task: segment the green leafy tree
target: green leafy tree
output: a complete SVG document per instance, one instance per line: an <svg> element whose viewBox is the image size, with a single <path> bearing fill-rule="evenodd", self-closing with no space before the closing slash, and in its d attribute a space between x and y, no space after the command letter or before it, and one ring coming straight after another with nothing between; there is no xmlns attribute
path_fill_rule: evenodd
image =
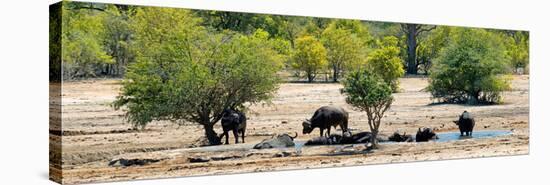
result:
<svg viewBox="0 0 550 185"><path fill-rule="evenodd" d="M436 26L432 26L416 24L401 24L401 29L404 34L406 38L406 50L407 55L406 59L407 63L407 73L410 74L417 74L418 67L417 60L417 51L419 44L420 46L418 37L423 33L425 32L429 32L434 29L436 28Z"/></svg>
<svg viewBox="0 0 550 185"><path fill-rule="evenodd" d="M434 60L438 57L444 47L446 47L450 40L452 32L452 28L448 26L439 26L428 34L426 36L423 40L422 44L418 46L417 53L417 61L418 69L422 71L427 74L432 65Z"/></svg>
<svg viewBox="0 0 550 185"><path fill-rule="evenodd" d="M228 108L243 109L246 104L252 104L271 99L278 86L278 80L276 73L282 67L280 54L274 49L275 43L270 40L267 32L259 30L248 36L232 32L214 33L207 32L205 28L200 25L202 21L187 10L164 8L142 8L137 11L133 25L136 31L137 43L142 45L137 56L137 61L129 66L128 71L123 82L121 93L113 104L116 109L125 108L127 120L137 127L144 127L153 120L168 120L177 123L193 122L202 125L205 131L205 135L210 144L220 144L219 138L213 127L221 118L223 110Z"/></svg>
<svg viewBox="0 0 550 185"><path fill-rule="evenodd" d="M135 52L133 48L133 44L132 35L134 34L131 28L131 17L135 14L136 7L127 5L114 5L106 7L105 11L107 15L103 22L105 31L105 37L104 46L107 53L114 58L114 63L105 64L102 70L103 75L117 76L119 77L124 75L127 65L135 60ZM134 46L137 48L140 46Z"/></svg>
<svg viewBox="0 0 550 185"><path fill-rule="evenodd" d="M506 52L507 56L509 57L512 70L516 73L519 73L518 69L522 69L526 70L528 68L529 60L529 33L524 31L508 31L505 38Z"/></svg>
<svg viewBox="0 0 550 185"><path fill-rule="evenodd" d="M366 113L367 115L369 127L373 135L371 141L373 148L377 148L378 146L377 136L379 132L380 124L385 112L389 109L393 101L392 90L390 85L377 75L366 69L362 69L349 73L343 82L344 87L341 92L346 96L346 102L357 109Z"/></svg>
<svg viewBox="0 0 550 185"><path fill-rule="evenodd" d="M440 56L436 60L429 77L430 84L427 89L431 92L433 98L445 101L443 102L476 104L481 103L496 103L501 102L501 92L510 88L509 81L504 74L507 70L508 63L505 55L505 51L501 39L495 34L482 29L462 28L457 28L457 33L453 35L451 42L448 46L444 48Z"/></svg>
<svg viewBox="0 0 550 185"><path fill-rule="evenodd" d="M96 69L100 66L114 63L113 58L106 52L103 44L105 41L105 30L103 22L105 18L105 13L101 11L102 9L95 7L95 9L91 4L89 8L86 3L79 3L75 2L64 4L63 9L62 34L62 52L63 74L63 79L70 79L86 77L93 77L97 75Z"/></svg>
<svg viewBox="0 0 550 185"><path fill-rule="evenodd" d="M292 64L291 65L294 69L305 72L308 82L312 82L320 70L324 69L327 64L327 54L326 50L320 41L311 36L304 36L297 39L295 49L291 60Z"/></svg>
<svg viewBox="0 0 550 185"><path fill-rule="evenodd" d="M400 57L400 49L398 46L398 38L391 36L387 36L379 43L379 47L370 53L367 61L367 65L371 71L379 76L391 86L393 91L397 91L398 87L398 78L404 75L404 71L402 61Z"/></svg>
<svg viewBox="0 0 550 185"><path fill-rule="evenodd" d="M338 28L335 26L330 26L322 32L322 41L327 51L328 62L331 69L333 73L332 77L334 82L337 82L340 76L344 69L349 68L353 66L357 66L363 59L362 51L363 45L360 39L354 34L349 30Z"/></svg>

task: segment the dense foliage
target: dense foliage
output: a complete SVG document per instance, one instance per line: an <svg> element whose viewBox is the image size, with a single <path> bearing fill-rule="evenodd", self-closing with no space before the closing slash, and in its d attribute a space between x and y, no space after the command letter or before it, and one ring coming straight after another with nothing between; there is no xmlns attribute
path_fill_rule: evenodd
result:
<svg viewBox="0 0 550 185"><path fill-rule="evenodd" d="M443 49L441 55L436 60L430 75L430 84L428 88L434 98L439 99L445 102L477 104L480 103L497 103L501 101L501 92L510 88L509 82L504 74L508 72L507 65L508 60L505 53L505 49L502 43L501 38L497 35L488 31L480 29L471 29L459 28L451 39L451 43Z"/></svg>
<svg viewBox="0 0 550 185"><path fill-rule="evenodd" d="M346 102L357 109L366 113L367 115L369 127L373 135L371 143L377 148L377 141L376 137L378 133L381 121L385 113L390 107L393 101L392 90L390 85L376 74L373 73L367 69L361 69L350 73L343 82L344 87L341 92L346 96Z"/></svg>

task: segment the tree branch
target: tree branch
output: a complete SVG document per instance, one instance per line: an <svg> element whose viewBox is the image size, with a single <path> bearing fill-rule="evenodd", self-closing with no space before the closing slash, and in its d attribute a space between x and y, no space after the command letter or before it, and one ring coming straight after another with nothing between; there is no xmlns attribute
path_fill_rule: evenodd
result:
<svg viewBox="0 0 550 185"><path fill-rule="evenodd" d="M416 36L420 35L422 32L427 32L432 30L436 28L436 26L434 26L427 28L424 27L419 25L420 26L417 30Z"/></svg>

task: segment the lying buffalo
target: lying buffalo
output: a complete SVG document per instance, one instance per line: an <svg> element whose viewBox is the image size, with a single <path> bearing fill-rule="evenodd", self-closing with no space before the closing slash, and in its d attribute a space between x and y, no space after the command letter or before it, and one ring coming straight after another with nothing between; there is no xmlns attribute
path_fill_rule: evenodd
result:
<svg viewBox="0 0 550 185"><path fill-rule="evenodd" d="M228 131L232 131L235 138L235 143L238 143L238 139L239 133L242 138L242 142L244 143L245 142L244 137L245 139L246 121L246 116L244 113L234 110L230 109L226 109L223 114L223 116L221 120L221 124L223 129L223 133L219 136L220 141L225 135L225 144L229 144L229 136Z"/></svg>
<svg viewBox="0 0 550 185"><path fill-rule="evenodd" d="M414 141L413 136L405 133L401 134L399 132L395 132L390 136L388 138L389 141L398 142L410 142Z"/></svg>
<svg viewBox="0 0 550 185"><path fill-rule="evenodd" d="M327 145L340 144L340 140L342 139L342 136L338 135L329 135L328 137L324 136L313 138L307 141L304 145Z"/></svg>
<svg viewBox="0 0 550 185"><path fill-rule="evenodd" d="M459 126L459 129L462 137L463 137L465 132L466 136L471 136L472 134L473 129L475 125L475 121L473 117L469 112L465 111L459 116L459 120L457 121L453 121L455 124Z"/></svg>
<svg viewBox="0 0 550 185"><path fill-rule="evenodd" d="M297 137L298 133L294 133L297 134L293 137L288 134L281 134L269 139L265 139L253 147L255 149L259 149L278 148L291 147L295 145L294 140Z"/></svg>
<svg viewBox="0 0 550 185"><path fill-rule="evenodd" d="M419 128L416 135L416 142L426 142L430 140L438 139L438 137L436 133L430 128Z"/></svg>
<svg viewBox="0 0 550 185"><path fill-rule="evenodd" d="M352 134L351 136L347 136L349 135L345 133L340 142L340 144L351 144L366 143L370 142L373 136L371 132L358 132L360 133Z"/></svg>
<svg viewBox="0 0 550 185"><path fill-rule="evenodd" d="M309 140L304 144L307 145L325 145L346 144L351 144L368 143L372 137L372 133L368 132L362 132L354 134L351 135L347 134L342 135L344 136L336 135L330 135L327 137L323 136L314 138Z"/></svg>
<svg viewBox="0 0 550 185"><path fill-rule="evenodd" d="M317 109L311 119L307 119L302 123L303 127L303 134L308 134L312 132L315 128L319 128L320 132L320 136L323 137L323 131L327 128L327 135L331 135L330 134L331 127L335 127L339 125L343 133L347 132L348 120L348 114L343 108L334 106L324 106L318 109Z"/></svg>

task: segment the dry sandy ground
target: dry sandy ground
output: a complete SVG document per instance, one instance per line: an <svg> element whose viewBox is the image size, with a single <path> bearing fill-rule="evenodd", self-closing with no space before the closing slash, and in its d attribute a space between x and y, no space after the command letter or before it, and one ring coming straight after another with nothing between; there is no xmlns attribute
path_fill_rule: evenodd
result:
<svg viewBox="0 0 550 185"><path fill-rule="evenodd" d="M450 104L431 104L430 94L421 90L427 86L427 79L418 77L401 79L401 93L394 93L395 101L383 120L381 134L390 134L397 130L402 132L415 133L418 127L433 127L438 132L459 132L453 122L462 111L467 110L476 117L476 130L503 130L512 131L510 135L482 139L478 138L444 142L410 143L398 143L384 144L379 150L365 151L363 145L343 145L294 148L259 150L250 149L252 145L275 134L300 132L297 140L303 141L318 136L318 129L309 135L301 135L301 122L306 118L310 118L314 111L322 105L340 105L350 112L350 128L368 131L365 114L354 110L344 102L344 97L338 92L342 85L321 83L312 84L292 83L282 84L271 104L250 106L245 144L233 145L233 135L229 137L232 145L192 148L198 138L203 135L202 127L192 123L180 126L169 122L153 122L144 130L135 130L124 121L123 112L114 110L108 105L116 98L120 86L118 80L103 80L72 82L65 83L62 90L63 148L63 183L79 183L199 175L220 174L357 165L417 161L528 154L529 148L529 76L515 76L512 84L513 90L504 93L504 104L487 106L470 106ZM148 164L125 167L107 165L109 161L120 158L159 160ZM194 163L188 160L194 157L209 158L209 162ZM216 131L220 133L221 129L217 123Z"/></svg>

